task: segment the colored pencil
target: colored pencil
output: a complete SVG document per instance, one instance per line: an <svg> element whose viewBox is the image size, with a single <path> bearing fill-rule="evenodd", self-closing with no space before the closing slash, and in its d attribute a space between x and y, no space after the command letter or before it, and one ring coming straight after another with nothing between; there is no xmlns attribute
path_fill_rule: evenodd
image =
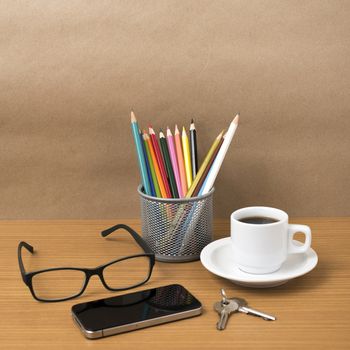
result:
<svg viewBox="0 0 350 350"><path fill-rule="evenodd" d="M159 135L159 140L163 157L164 159L165 164L167 173L169 178L169 182L172 195L173 198L178 198L179 196L177 189L176 181L175 178L169 153L166 139L162 131L161 131Z"/></svg>
<svg viewBox="0 0 350 350"><path fill-rule="evenodd" d="M139 129L136 117L133 111L131 111L131 121L132 131L136 148L137 155L141 176L143 186L146 194L151 195L151 191L147 173L147 170L144 156L140 138L139 133Z"/></svg>
<svg viewBox="0 0 350 350"><path fill-rule="evenodd" d="M189 142L185 128L184 126L182 130L182 135L181 140L182 138L182 145L184 158L186 175L187 185L188 188L190 188L192 183L192 173L191 158Z"/></svg>
<svg viewBox="0 0 350 350"><path fill-rule="evenodd" d="M169 184L169 182L165 168L164 162L156 136L154 131L152 127L150 125L149 129L149 133L151 140L155 153L158 164L163 182L165 188L166 194L166 198L171 198L172 196Z"/></svg>
<svg viewBox="0 0 350 350"><path fill-rule="evenodd" d="M190 198L192 195L196 187L204 173L205 169L214 153L216 148L220 142L221 139L224 131L222 131L216 138L210 148L196 176L196 177L193 182L186 195L186 198Z"/></svg>
<svg viewBox="0 0 350 350"><path fill-rule="evenodd" d="M174 142L174 138L169 127L167 127L167 140L168 148L172 165L174 173L176 183L178 192L180 198L183 198L185 194L182 187L179 169L177 156Z"/></svg>
<svg viewBox="0 0 350 350"><path fill-rule="evenodd" d="M181 142L180 135L177 125L175 125L175 131L174 136L178 165L180 177L182 190L183 195L185 196L188 190L186 177L185 166Z"/></svg>
<svg viewBox="0 0 350 350"><path fill-rule="evenodd" d="M196 130L193 118L191 121L190 130L190 145L191 153L192 173L192 178L194 179L198 170L198 165L197 146L197 139Z"/></svg>
<svg viewBox="0 0 350 350"><path fill-rule="evenodd" d="M146 163L148 179L150 184L151 194L152 196L156 196L155 188L154 185L151 173L149 161L146 151L143 136L141 130L139 130L140 140L141 138L141 143L143 151L145 162Z"/></svg>
<svg viewBox="0 0 350 350"><path fill-rule="evenodd" d="M151 140L149 136L150 135L145 134L145 139L148 145L153 164L157 179L159 187L161 193L161 197L166 198L167 198L167 196L162 178L159 167L156 157Z"/></svg>
<svg viewBox="0 0 350 350"><path fill-rule="evenodd" d="M196 187L193 193L192 197L198 196L199 193L205 180L206 179L209 172L222 145L224 140L224 135L220 140L220 141L213 154L211 157L209 162L205 169L205 170Z"/></svg>
<svg viewBox="0 0 350 350"><path fill-rule="evenodd" d="M158 183L157 177L155 171L154 164L153 166L153 161L151 156L149 147L146 139L147 139L148 136L144 131L143 135L143 139L146 152L150 167L151 175L155 191L155 194L156 196L161 198L162 197Z"/></svg>
<svg viewBox="0 0 350 350"><path fill-rule="evenodd" d="M200 194L204 194L208 193L213 186L224 159L235 133L238 125L239 119L239 115L238 113L231 123L227 132L224 137L224 141L215 160L207 177L200 191Z"/></svg>

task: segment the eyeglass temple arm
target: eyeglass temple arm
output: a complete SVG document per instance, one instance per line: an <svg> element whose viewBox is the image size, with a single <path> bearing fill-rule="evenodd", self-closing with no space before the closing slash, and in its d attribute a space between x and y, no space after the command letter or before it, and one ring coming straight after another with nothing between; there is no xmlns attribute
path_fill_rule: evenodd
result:
<svg viewBox="0 0 350 350"><path fill-rule="evenodd" d="M149 246L142 238L138 233L128 226L124 224L118 224L114 226L101 232L101 234L104 238L110 234L115 231L119 229L124 229L130 233L138 245L147 253L154 254L153 250L149 247Z"/></svg>
<svg viewBox="0 0 350 350"><path fill-rule="evenodd" d="M18 260L19 266L23 281L26 283L26 279L25 278L26 272L23 264L22 253L22 249L23 247L27 249L29 252L33 254L34 252L34 248L29 244L23 241L21 241L18 246Z"/></svg>

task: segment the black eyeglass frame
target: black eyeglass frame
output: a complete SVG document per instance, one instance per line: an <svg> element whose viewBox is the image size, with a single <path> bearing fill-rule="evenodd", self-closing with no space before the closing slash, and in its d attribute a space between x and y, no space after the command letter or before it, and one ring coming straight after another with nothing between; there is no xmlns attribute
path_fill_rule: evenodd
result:
<svg viewBox="0 0 350 350"><path fill-rule="evenodd" d="M24 267L22 256L22 247L26 248L30 253L34 254L34 247L27 243L28 242L21 241L18 246L18 262L23 281L28 287L34 299L43 302L58 302L73 299L83 294L86 289L90 279L93 275L98 275L103 285L107 290L114 291L128 290L139 286L147 282L151 276L155 262L155 254L146 242L130 227L124 224L119 224L101 232L102 237L106 237L113 232L119 229L124 229L129 232L139 246L143 249L144 253L127 256L125 256L94 268L86 268L64 267L51 268L27 272ZM43 299L35 295L35 293L32 282L33 277L38 274L50 271L56 271L58 270L72 270L84 272L85 276L85 281L80 292L70 297L53 299ZM145 280L129 287L123 288L113 288L109 287L104 278L103 274L103 270L107 267L113 264L125 260L137 257L148 257L149 261L149 272Z"/></svg>

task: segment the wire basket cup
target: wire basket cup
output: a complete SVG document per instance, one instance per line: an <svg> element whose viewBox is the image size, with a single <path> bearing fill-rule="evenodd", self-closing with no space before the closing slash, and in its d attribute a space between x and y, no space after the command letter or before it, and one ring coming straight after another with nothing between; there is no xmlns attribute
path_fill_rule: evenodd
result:
<svg viewBox="0 0 350 350"><path fill-rule="evenodd" d="M143 237L153 250L158 261L169 262L185 262L198 260L202 249L212 241L213 205L213 198L214 188L204 195L190 198L172 199L159 198L146 195L143 191L141 184L138 188L138 192L140 196L141 206L142 233Z"/></svg>

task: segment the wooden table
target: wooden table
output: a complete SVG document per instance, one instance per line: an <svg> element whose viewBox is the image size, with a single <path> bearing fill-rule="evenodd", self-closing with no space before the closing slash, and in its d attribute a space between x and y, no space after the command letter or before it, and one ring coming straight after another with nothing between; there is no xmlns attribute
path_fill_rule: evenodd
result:
<svg viewBox="0 0 350 350"><path fill-rule="evenodd" d="M140 226L138 220L78 221L0 221L1 250L0 321L1 330L0 349L81 349L85 347L93 349L250 349L350 349L350 218L296 218L291 221L311 225L313 236L313 247L319 255L319 263L315 270L282 286L264 290L240 287L213 275L202 267L200 262L173 264L157 262L150 281L137 289L145 289L173 283L183 284L202 302L204 309L203 316L97 340L86 340L73 323L69 309L75 303L117 295L105 290L97 278L93 277L84 295L74 300L58 303L42 303L35 301L21 279L17 261L17 244L22 239L33 245L38 252L34 257L23 251L26 268L30 269L69 265L70 266L93 267L117 257L139 251L127 233L122 233L112 241L101 238L99 234L101 230L119 222L127 223L139 232ZM220 287L225 287L229 295L233 294L247 299L252 307L277 315L277 322L267 322L257 318L239 314L232 316L224 333L214 329L219 316L212 310L214 302L218 300ZM215 224L215 238L221 238L229 235L228 222L218 220Z"/></svg>

